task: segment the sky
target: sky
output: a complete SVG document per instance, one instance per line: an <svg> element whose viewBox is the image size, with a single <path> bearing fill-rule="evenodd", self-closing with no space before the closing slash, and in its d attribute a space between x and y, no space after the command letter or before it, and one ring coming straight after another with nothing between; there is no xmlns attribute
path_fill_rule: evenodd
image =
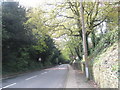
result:
<svg viewBox="0 0 120 90"><path fill-rule="evenodd" d="M17 0L15 1L19 1L20 4L25 6L26 7L34 7L45 4L46 3L53 3L63 1L61 0Z"/></svg>
<svg viewBox="0 0 120 90"><path fill-rule="evenodd" d="M36 7L36 6L42 5L46 3L55 3L55 2L61 2L61 1L65 1L65 0L14 0L14 1L17 1L20 2L21 5L25 6L25 7ZM118 0L99 0L99 1L118 1ZM91 1L96 1L96 0L82 0L82 1L91 2ZM13 0L9 0L9 1L13 1ZM5 2L6 0L4 0ZM81 0L80 0L81 1Z"/></svg>
<svg viewBox="0 0 120 90"><path fill-rule="evenodd" d="M25 5L23 6L32 7L30 6L34 7L39 5L40 4L45 3L43 1L45 0L18 0L20 4Z"/></svg>

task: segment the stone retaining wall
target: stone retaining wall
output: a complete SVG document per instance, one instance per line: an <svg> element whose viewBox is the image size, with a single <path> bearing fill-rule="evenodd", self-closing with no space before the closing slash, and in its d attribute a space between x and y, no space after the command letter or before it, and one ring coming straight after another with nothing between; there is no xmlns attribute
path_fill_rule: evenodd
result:
<svg viewBox="0 0 120 90"><path fill-rule="evenodd" d="M118 46L119 45L115 44L109 48L105 51L99 56L94 59L93 70L93 74L95 82L101 87L99 88L118 88Z"/></svg>

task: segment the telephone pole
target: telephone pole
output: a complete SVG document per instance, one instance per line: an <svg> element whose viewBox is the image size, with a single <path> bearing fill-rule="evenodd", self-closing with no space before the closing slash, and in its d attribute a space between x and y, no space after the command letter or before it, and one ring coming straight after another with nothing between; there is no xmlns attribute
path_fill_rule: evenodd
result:
<svg viewBox="0 0 120 90"><path fill-rule="evenodd" d="M81 16L82 30L83 44L83 48L84 54L83 58L85 61L85 72L87 80L89 80L89 71L88 68L89 70L88 65L88 61L87 57L88 55L87 50L86 37L86 33L84 19L84 14L83 5L82 4L83 0L80 0L80 8Z"/></svg>

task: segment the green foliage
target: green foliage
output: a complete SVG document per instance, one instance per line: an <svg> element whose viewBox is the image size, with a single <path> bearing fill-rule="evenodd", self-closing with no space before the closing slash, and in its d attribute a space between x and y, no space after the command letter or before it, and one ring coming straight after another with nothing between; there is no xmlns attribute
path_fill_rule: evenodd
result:
<svg viewBox="0 0 120 90"><path fill-rule="evenodd" d="M114 31L109 31L111 32L104 34L101 38L100 36L100 41L99 42L95 48L91 49L91 53L96 54L96 55L104 49L109 46L113 44L118 41L118 30L112 30Z"/></svg>
<svg viewBox="0 0 120 90"><path fill-rule="evenodd" d="M117 65L112 65L112 71L118 71L119 66Z"/></svg>
<svg viewBox="0 0 120 90"><path fill-rule="evenodd" d="M80 16L81 18L80 8L80 4L78 0L74 3L69 0L65 0L68 2L57 4L55 6L51 11L47 13L40 8L31 8L27 10L23 7L20 6L19 3L15 2L4 2L2 5L3 10L2 15L3 17L2 22L3 22L2 29L3 27L2 34L2 38L3 46L2 44L3 52L3 71L7 72L8 71L14 72L21 71L38 68L42 68L42 67L60 63L60 62L64 63L69 60L75 60L77 56L79 60L82 60L83 52L83 48L81 23ZM84 9L85 24L86 30L86 39L89 56L95 55L102 51L103 49L112 44L116 42L118 38L117 25L117 15L115 12L116 10L113 11L112 7L108 3L104 3L103 7L101 7L101 4L97 2L91 3L93 2L89 3L83 3ZM106 22L106 27L107 29L102 31L98 34L100 28L105 26L100 25L104 22ZM88 38L92 39L92 42L89 42ZM59 42L55 42L52 38L57 39L55 40ZM107 31L104 34L103 31ZM41 61L39 61L39 58L41 58ZM114 25L113 29L111 27ZM58 48L55 47L58 46Z"/></svg>
<svg viewBox="0 0 120 90"><path fill-rule="evenodd" d="M60 52L55 46L55 44L53 40L48 34L48 28L44 26L43 19L41 15L44 13L39 9L33 9L26 11L24 7L22 7L16 2L4 2L3 4L2 2L3 12L3 17L2 21L3 23L2 27L3 29L2 36L3 46L2 44L3 52L3 56L2 54L3 62L3 74L7 74L9 73L26 71L28 70L35 69L44 68L42 67L50 66L54 64L58 64L59 60L61 61L61 59L58 59L60 54ZM41 58L41 61L39 61L39 58ZM27 11L27 15L26 17L26 13Z"/></svg>
<svg viewBox="0 0 120 90"><path fill-rule="evenodd" d="M66 0L66 2L60 4L52 5L56 7L52 9L51 12L47 13L49 17L47 21L46 22L49 27L50 31L51 32L53 37L61 38L61 37L65 38L63 37L67 38L67 40L66 42L62 41L58 44L62 44L62 45L58 45L60 49L61 48L64 44L64 47L65 45L65 47L61 49L65 56L68 58L68 56L70 57L74 56L78 56L80 60L82 57L83 52L82 36L82 26L80 18L81 18L80 7L80 5L79 0L75 0L73 3L74 0ZM100 34L102 35L102 32L106 30L101 29L106 26L102 26L102 25L105 21L107 25L107 27L106 27L108 31L111 31L112 24L116 28L117 15L116 10L117 9L113 10L114 6L114 3L110 4L110 3L89 2L83 2L84 12L85 25L86 29L86 39L88 55L89 55L93 52L90 52L94 49L99 42L99 41L102 37L103 36L99 37L98 33L100 30L100 29L102 30ZM89 38L91 39L91 43L89 42ZM65 44L62 43L68 43L66 44ZM92 37L89 36L91 35ZM92 44L91 46L89 45ZM52 16L51 14L52 12ZM92 50L91 49L92 47Z"/></svg>
<svg viewBox="0 0 120 90"><path fill-rule="evenodd" d="M3 63L9 61L7 60L11 60L12 56L10 56L10 52L12 54L13 52L13 55L16 51L17 52L14 57L17 57L18 53L17 51L19 51L19 48L24 47L28 42L26 41L27 37L25 32L26 32L22 23L25 21L25 9L21 7L19 7L18 3L14 2L5 2L3 3L2 4L3 11L2 24L3 22L2 26L3 30L2 35L2 40L3 56Z"/></svg>

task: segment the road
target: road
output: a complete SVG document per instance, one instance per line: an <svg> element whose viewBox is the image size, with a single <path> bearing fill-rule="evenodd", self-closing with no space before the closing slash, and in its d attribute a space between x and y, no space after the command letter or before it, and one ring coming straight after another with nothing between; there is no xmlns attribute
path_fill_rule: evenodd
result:
<svg viewBox="0 0 120 90"><path fill-rule="evenodd" d="M40 71L36 71L28 73L21 75L8 79L3 80L2 83L2 88L65 88L65 83L67 79L68 69L68 65L66 64L61 64L63 65L59 65L55 67L46 69Z"/></svg>

